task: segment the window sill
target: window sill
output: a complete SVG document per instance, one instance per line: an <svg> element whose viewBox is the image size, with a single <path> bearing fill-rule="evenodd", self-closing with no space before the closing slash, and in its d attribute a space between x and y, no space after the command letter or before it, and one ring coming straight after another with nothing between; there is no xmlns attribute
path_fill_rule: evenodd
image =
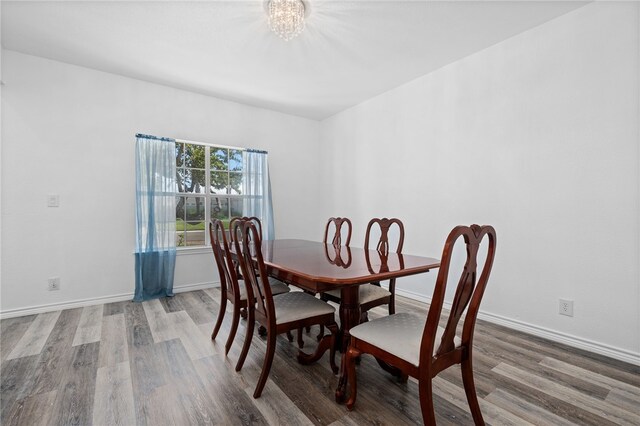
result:
<svg viewBox="0 0 640 426"><path fill-rule="evenodd" d="M212 253L211 248L210 246L206 246L202 247L182 247L176 248L176 256L191 255L206 254L210 254Z"/></svg>

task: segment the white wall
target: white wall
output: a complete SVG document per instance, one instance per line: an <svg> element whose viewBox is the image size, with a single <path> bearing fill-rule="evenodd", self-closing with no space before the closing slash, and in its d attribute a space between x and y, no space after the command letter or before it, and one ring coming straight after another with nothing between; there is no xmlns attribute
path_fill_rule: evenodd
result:
<svg viewBox="0 0 640 426"><path fill-rule="evenodd" d="M323 214L349 216L354 222L354 241L360 240L367 222L373 215L400 217L408 230L405 252L439 257L447 234L455 224L494 224L498 235L496 262L482 307L487 317L555 338L564 336L572 343L633 361L640 362L639 223L639 70L638 3L596 3L579 9L381 95L324 121L321 136L326 193ZM430 296L435 274L399 281L399 289ZM558 315L558 298L575 299L575 317Z"/></svg>
<svg viewBox="0 0 640 426"><path fill-rule="evenodd" d="M270 152L277 236L319 239L322 231L307 226L337 214L354 219L354 245L360 245L366 222L374 215L402 217L408 230L405 252L439 257L448 231L457 223L492 223L498 231L498 249L495 267L482 308L488 318L635 362L640 354L640 223L639 76L638 4L597 3L582 8L370 100L320 123L9 51L2 51L2 125L1 312L133 292L134 204L133 135L138 132L209 142L266 149ZM210 253L179 256L175 286L217 281ZM435 274L400 280L399 289L422 297L430 295ZM575 299L575 317L558 316L558 298ZM46 278L60 275L63 288L58 292L46 292ZM60 193L61 208L46 208L46 194Z"/></svg>
<svg viewBox="0 0 640 426"><path fill-rule="evenodd" d="M2 90L2 281L0 310L4 313L23 308L132 293L134 285L134 135L138 132L205 142L269 150L277 237L321 238L305 225L310 221L324 222L308 207L317 204L319 164L309 159L318 157L319 122L256 108L10 51L2 50L2 78L5 83ZM211 253L178 256L175 286L218 281ZM61 290L56 292L47 292L47 277L61 277ZM46 208L46 194L59 194L61 207ZM303 217L299 206L307 206Z"/></svg>

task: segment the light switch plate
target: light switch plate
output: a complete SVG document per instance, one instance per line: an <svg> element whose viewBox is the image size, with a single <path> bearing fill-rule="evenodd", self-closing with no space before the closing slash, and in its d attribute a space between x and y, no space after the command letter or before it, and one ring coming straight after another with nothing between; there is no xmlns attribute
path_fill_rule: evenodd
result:
<svg viewBox="0 0 640 426"><path fill-rule="evenodd" d="M57 194L49 194L47 197L47 206L50 207L59 207L59 195Z"/></svg>

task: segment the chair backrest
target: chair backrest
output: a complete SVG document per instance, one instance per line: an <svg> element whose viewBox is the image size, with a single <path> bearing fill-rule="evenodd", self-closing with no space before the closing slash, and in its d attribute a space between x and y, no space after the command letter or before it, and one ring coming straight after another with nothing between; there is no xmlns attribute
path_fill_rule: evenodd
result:
<svg viewBox="0 0 640 426"><path fill-rule="evenodd" d="M472 343L474 329L479 308L492 267L495 254L496 242L496 233L492 226L480 226L475 224L470 226L457 226L450 232L444 247L439 270L433 294L421 343L420 364L431 363L432 356L438 357L451 351L455 348L454 339L457 327L463 313L468 306L463 326L461 345L469 348ZM454 246L460 237L463 237L466 248L466 258L456 290L448 320L440 342L435 342L435 337L441 314ZM488 241L487 254L481 274L477 276L478 265L477 260L480 245L486 235ZM438 349L434 353L433 346L439 344Z"/></svg>
<svg viewBox="0 0 640 426"><path fill-rule="evenodd" d="M342 226L345 225L347 234L345 246L349 246L351 238L352 230L352 222L347 218L336 217L338 218L331 217L327 222L325 229L323 241L326 245L330 228L333 226L334 228L334 233L332 239L331 244L335 246L342 246Z"/></svg>
<svg viewBox="0 0 640 426"><path fill-rule="evenodd" d="M221 288L233 296L240 295L239 284L236 271L230 251L230 247L227 240L223 222L215 218L209 225L209 231L212 248L217 267L219 272L221 283Z"/></svg>
<svg viewBox="0 0 640 426"><path fill-rule="evenodd" d="M235 223L239 221L246 221L248 220L254 222L257 228L260 238L261 240L262 238L262 227L260 219L254 216L255 217L234 217L230 220L229 225L229 230L231 231L232 230ZM235 234L234 236L232 232L230 232L230 239L230 243L234 243Z"/></svg>
<svg viewBox="0 0 640 426"><path fill-rule="evenodd" d="M273 296L262 254L261 243L259 232L254 222L249 220L235 222L232 231L234 235L234 247L237 254L244 279L247 286L248 300L255 300L255 313L258 318L263 317L271 326L275 327L275 309L273 301Z"/></svg>
<svg viewBox="0 0 640 426"><path fill-rule="evenodd" d="M380 236L375 249L382 255L386 256L389 252L389 232L394 223L398 228L398 243L395 252L400 254L402 251L404 240L404 228L403 224L399 219L395 218L387 219L389 218L374 218L369 221L366 231L364 248L368 251L369 249L370 238L374 225L378 224L380 231Z"/></svg>

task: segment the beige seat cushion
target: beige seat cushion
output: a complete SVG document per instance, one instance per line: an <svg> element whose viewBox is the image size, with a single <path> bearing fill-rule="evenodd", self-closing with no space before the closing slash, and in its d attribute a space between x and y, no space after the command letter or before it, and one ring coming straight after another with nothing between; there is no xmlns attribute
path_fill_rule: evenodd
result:
<svg viewBox="0 0 640 426"><path fill-rule="evenodd" d="M324 314L333 314L336 308L321 300L316 298L312 295L299 291L294 291L278 295L273 298L275 306L276 316L276 324L282 324Z"/></svg>
<svg viewBox="0 0 640 426"><path fill-rule="evenodd" d="M290 287L283 283L283 282L276 279L272 277L269 277L268 280L270 284L272 293L274 295L291 292L290 291Z"/></svg>
<svg viewBox="0 0 640 426"><path fill-rule="evenodd" d="M272 294L275 295L289 292L290 288L282 282L274 278L269 277L269 282L271 286ZM247 295L246 285L244 280L240 279L238 281L240 292L240 300L247 300Z"/></svg>
<svg viewBox="0 0 640 426"><path fill-rule="evenodd" d="M407 313L399 313L372 320L368 322L358 325L350 330L350 335L371 344L416 366L419 366L420 347L423 333L426 321L426 316ZM444 332L444 328L438 326L434 347L434 353L440 345L440 340ZM460 338L456 336L454 339L455 346L459 346L461 342Z"/></svg>
<svg viewBox="0 0 640 426"><path fill-rule="evenodd" d="M371 284L365 284L360 286L359 287L359 300L360 304L364 304L369 302L387 297L391 295L391 292L381 287ZM326 293L338 298L342 297L340 289L336 290L331 290Z"/></svg>

